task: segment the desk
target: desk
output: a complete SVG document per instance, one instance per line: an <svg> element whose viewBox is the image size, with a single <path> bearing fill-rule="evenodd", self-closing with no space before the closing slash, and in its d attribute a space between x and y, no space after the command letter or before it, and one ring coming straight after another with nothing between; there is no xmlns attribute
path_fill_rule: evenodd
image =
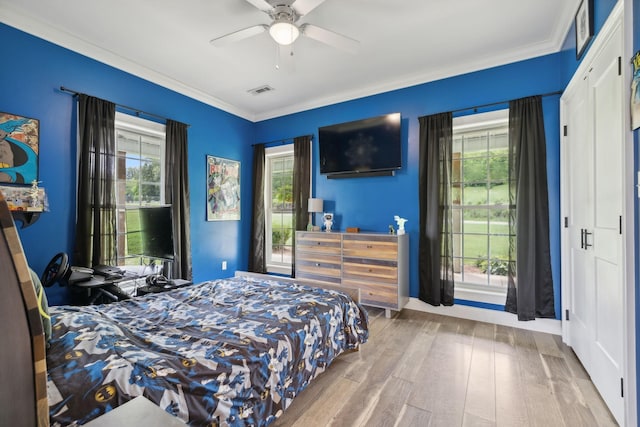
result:
<svg viewBox="0 0 640 427"><path fill-rule="evenodd" d="M96 274L88 280L79 282L74 282L70 281L69 288L79 291L83 294L83 300L78 303L88 305L100 302L112 302L131 298L131 296L118 287L120 283L137 279L136 277L131 277L125 276L121 278L113 279L107 279L107 277Z"/></svg>
<svg viewBox="0 0 640 427"><path fill-rule="evenodd" d="M89 289L102 287L108 284L112 284L124 279L113 279L107 280L106 276L102 276L97 274L93 274L91 278L88 280L77 282L73 282L73 272L68 285L72 286Z"/></svg>
<svg viewBox="0 0 640 427"><path fill-rule="evenodd" d="M193 284L191 281L179 279L168 280L170 281L166 285L160 286L148 285L137 288L137 292L136 296L140 296L145 295L151 293L159 293L168 291L180 288L186 286Z"/></svg>

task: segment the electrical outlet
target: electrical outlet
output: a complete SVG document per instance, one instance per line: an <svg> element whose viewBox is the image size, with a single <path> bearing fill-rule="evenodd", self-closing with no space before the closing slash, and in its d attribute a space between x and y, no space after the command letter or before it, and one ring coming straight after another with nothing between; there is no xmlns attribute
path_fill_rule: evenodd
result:
<svg viewBox="0 0 640 427"><path fill-rule="evenodd" d="M227 268L227 261L222 261L222 270L226 270Z"/></svg>

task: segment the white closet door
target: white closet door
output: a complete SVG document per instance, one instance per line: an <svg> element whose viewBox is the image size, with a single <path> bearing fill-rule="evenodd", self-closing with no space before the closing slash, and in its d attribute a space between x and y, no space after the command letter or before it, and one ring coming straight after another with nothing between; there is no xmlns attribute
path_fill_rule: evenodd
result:
<svg viewBox="0 0 640 427"><path fill-rule="evenodd" d="M621 382L624 372L624 270L623 237L621 231L621 216L624 208L623 131L624 121L623 80L619 70L619 59L622 53L622 32L619 24L602 45L583 77L574 80L563 96L563 119L569 133L563 140L563 198L568 225L564 238L563 280L569 280L569 341L615 418L622 426L624 418L624 400L621 395Z"/></svg>
<svg viewBox="0 0 640 427"><path fill-rule="evenodd" d="M593 224L593 209L584 207L593 207L593 180L591 171L593 170L593 135L591 127L591 109L590 111L588 80L585 76L563 96L566 111L565 124L568 130L568 135L565 139L565 153L563 177L566 195L568 226L567 253L569 257L565 262L570 282L577 285L571 287L570 295L564 296L570 298L570 343L585 367L591 364L591 349L595 290L593 278L593 251L584 250L584 230Z"/></svg>
<svg viewBox="0 0 640 427"><path fill-rule="evenodd" d="M622 54L622 40L620 26L617 31L609 40L593 64L589 79L594 113L593 119L594 131L594 185L593 226L588 230L587 241L590 246L586 250L593 253L593 263L595 287L594 331L590 374L594 383L619 421L624 411L620 380L623 376L623 341L624 285L621 219L623 208L623 113L623 80L619 72L619 58Z"/></svg>

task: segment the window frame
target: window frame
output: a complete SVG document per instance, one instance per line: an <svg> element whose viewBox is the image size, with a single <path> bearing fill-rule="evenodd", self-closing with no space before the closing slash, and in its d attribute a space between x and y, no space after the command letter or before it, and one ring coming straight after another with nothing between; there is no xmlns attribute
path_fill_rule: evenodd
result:
<svg viewBox="0 0 640 427"><path fill-rule="evenodd" d="M509 108L467 115L453 118L453 136L452 140L455 140L457 135L462 132L473 132L485 129L489 129L499 125L505 125L508 139L508 128ZM507 287L502 288L494 287L488 284L477 284L465 282L461 282L456 280L454 288L455 298L490 304L504 305L507 292ZM460 211L461 221L464 221L465 205L459 204L454 209ZM491 237L490 228L491 221L488 221L486 234L476 234L487 237L488 242ZM461 151L461 156L459 160L461 163L469 157L464 157L464 151ZM460 261L464 264L464 253L460 252ZM464 239L463 229L459 234L460 240ZM491 204L487 199L487 210ZM487 182L489 182L489 172L487 175ZM489 260L491 254L487 254Z"/></svg>
<svg viewBox="0 0 640 427"><path fill-rule="evenodd" d="M294 148L293 144L287 144L274 147L265 147L265 184L264 189L265 211L265 261L267 272L292 276L293 268L292 262L288 265L282 263L272 262L272 215L271 202L272 198L271 179L272 175L271 164L271 159L282 157L294 156ZM295 239L295 226L292 229L293 234L292 238ZM293 217L294 211L292 206L291 214Z"/></svg>
<svg viewBox="0 0 640 427"><path fill-rule="evenodd" d="M166 169L165 158L166 160L166 125L146 119L120 112L116 112L114 129L116 136L116 181L115 185L117 218L116 225L116 259L118 265L129 265L126 260L134 258L139 258L141 263L143 263L143 257L130 257L126 252L126 248L127 232L122 229L125 225L124 221L127 209L133 209L144 206L166 206L165 191ZM136 134L140 136L147 136L161 139L159 160L160 168L160 193L158 202L154 202L143 204L142 200L138 200L136 205L127 202L126 199L122 200L118 196L120 189L120 185L126 185L126 176L124 183L117 175L118 167L118 163L124 161L126 170L127 155L121 153L128 153L125 151L121 151L118 142L118 131L120 130ZM140 146L137 154L142 158Z"/></svg>

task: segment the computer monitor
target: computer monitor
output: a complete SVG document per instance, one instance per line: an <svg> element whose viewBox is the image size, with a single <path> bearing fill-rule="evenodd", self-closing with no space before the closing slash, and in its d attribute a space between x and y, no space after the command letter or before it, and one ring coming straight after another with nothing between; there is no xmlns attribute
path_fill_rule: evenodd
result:
<svg viewBox="0 0 640 427"><path fill-rule="evenodd" d="M127 237L128 255L135 255L168 261L173 261L175 257L173 234L171 206L154 206L152 207L143 207L127 210Z"/></svg>

